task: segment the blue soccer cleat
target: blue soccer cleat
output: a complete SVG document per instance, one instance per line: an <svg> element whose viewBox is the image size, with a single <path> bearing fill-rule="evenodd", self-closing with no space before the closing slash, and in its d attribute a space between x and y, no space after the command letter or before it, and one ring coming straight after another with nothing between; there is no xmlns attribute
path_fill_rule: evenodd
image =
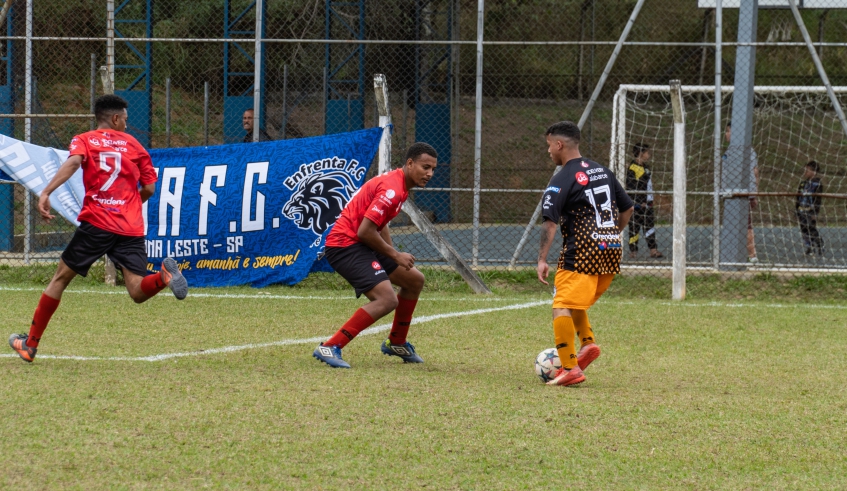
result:
<svg viewBox="0 0 847 491"><path fill-rule="evenodd" d="M350 368L350 365L342 359L341 348L334 346L324 346L322 342L313 352L313 357L325 363L334 368Z"/></svg>
<svg viewBox="0 0 847 491"><path fill-rule="evenodd" d="M413 345L408 342L402 345L397 345L391 344L389 339L386 339L381 346L381 350L384 355L397 356L403 359L404 363L424 363L423 359L418 355L416 353Z"/></svg>

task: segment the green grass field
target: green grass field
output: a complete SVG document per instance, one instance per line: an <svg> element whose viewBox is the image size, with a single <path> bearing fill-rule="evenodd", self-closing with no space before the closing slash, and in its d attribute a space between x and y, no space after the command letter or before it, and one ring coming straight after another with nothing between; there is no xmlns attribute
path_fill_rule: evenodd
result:
<svg viewBox="0 0 847 491"><path fill-rule="evenodd" d="M345 290L298 288L196 290L181 304L167 294L138 306L119 290L75 283L46 332L35 364L24 364L7 347L0 358L4 380L0 408L3 430L0 442L0 488L69 489L707 489L844 489L847 485L847 307L837 303L794 302L782 305L755 300L675 303L664 300L607 296L589 312L603 355L587 370L587 383L567 388L544 386L533 373L534 355L553 344L548 293L530 290L487 298L447 290L424 293L410 337L427 364L405 365L378 352L385 332L357 337L344 353L353 370L333 370L310 357L316 342L299 340L328 337L362 302ZM0 324L9 332L26 332L41 286L0 287Z"/></svg>

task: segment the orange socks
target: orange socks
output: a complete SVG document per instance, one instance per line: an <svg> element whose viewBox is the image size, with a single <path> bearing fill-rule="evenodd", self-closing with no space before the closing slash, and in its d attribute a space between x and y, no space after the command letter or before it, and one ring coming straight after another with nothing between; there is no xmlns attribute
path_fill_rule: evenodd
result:
<svg viewBox="0 0 847 491"><path fill-rule="evenodd" d="M581 347L595 342L594 335L587 314L586 310L571 310L573 322L576 330L576 335L580 342Z"/></svg>
<svg viewBox="0 0 847 491"><path fill-rule="evenodd" d="M556 347L563 369L570 370L577 365L577 357L574 342L575 330L574 321L571 317L563 316L554 318L553 323L554 334L556 343Z"/></svg>

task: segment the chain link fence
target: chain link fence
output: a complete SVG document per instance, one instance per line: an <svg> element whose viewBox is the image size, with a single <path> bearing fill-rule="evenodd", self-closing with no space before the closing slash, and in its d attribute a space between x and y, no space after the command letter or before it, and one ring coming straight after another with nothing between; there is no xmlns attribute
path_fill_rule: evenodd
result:
<svg viewBox="0 0 847 491"><path fill-rule="evenodd" d="M199 146L252 141L252 125L260 126L260 139L298 138L353 130L378 124L372 75L385 73L390 91L395 166L410 143L424 140L439 150L439 167L428 187L411 193L416 203L469 264L478 269L535 268L539 225L533 214L554 168L546 151L544 132L550 124L564 119L579 121L590 101L594 107L584 120L582 154L611 167L624 184L637 146L649 147L650 159L635 162L653 175L649 190L629 189L645 196L633 226L623 234L624 274L669 275L672 249L672 116L666 91L633 87L666 86L671 78L704 88L686 91L688 165L688 264L695 270L783 271L798 274L846 269L847 218L845 168L840 159L844 134L825 90L756 92L749 146L758 157L758 187L730 186L719 168L728 143L713 139L733 117L734 92L723 90L716 100L714 88L718 66L723 89L751 76L756 86L823 86L790 8L760 8L755 31L755 73L736 74L740 52L753 46L737 43L739 26L749 25L749 19L739 19L738 1L725 0L721 20L709 0L529 0L485 3L483 36L478 36L478 3L465 0L287 0L256 2L248 0L126 0L121 2L78 0L9 0L0 59L0 133L43 146L65 148L73 136L93 128L92 100L103 91L100 67L113 74L115 91L130 102L129 130L148 148ZM48 224L35 211L35 200L18 184L0 183L0 269L6 277L35 278L41 265L52 267L74 229L59 218ZM843 0L807 0L801 13L832 86L847 86L846 9ZM727 201L757 197L756 207L737 207L740 222L749 214L758 262L721 258L721 241L744 240L747 228L721 240ZM447 264L402 213L391 226L395 243L431 266ZM816 160L826 196L813 216L798 216L804 164ZM631 30L606 78L604 72L630 20ZM251 116L255 83L262 93L258 119ZM260 69L256 70L256 27L263 42ZM481 89L481 129L477 131L477 83ZM721 21L722 45L715 44L717 21Z"/></svg>

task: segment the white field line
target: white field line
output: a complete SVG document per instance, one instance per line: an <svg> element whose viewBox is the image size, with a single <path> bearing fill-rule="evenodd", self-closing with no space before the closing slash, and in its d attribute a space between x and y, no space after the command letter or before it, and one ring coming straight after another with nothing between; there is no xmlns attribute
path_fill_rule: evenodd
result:
<svg viewBox="0 0 847 491"><path fill-rule="evenodd" d="M38 359L52 359L86 361L139 361L156 362L176 358L235 352L244 350L286 345L319 343L327 339L326 336L300 339L292 339L263 343L257 343L209 349L198 351L162 354L143 357L95 357L64 355L37 355ZM544 305L550 305L550 299L505 306L416 317L413 322L417 324L442 319L462 316L483 314L500 311L524 309ZM372 327L362 332L360 336L380 333L390 329L391 324L388 323ZM0 354L0 357L17 357L17 354Z"/></svg>
<svg viewBox="0 0 847 491"><path fill-rule="evenodd" d="M340 296L291 295L283 295L263 293L251 294L233 294L225 293L221 294L205 293L195 293L189 290L189 298L249 299L313 300L355 300L355 296L351 294ZM490 296L460 297L429 297L427 296L423 298L427 301L495 302L512 300L509 298ZM64 294L89 294L112 295L128 295L124 289L114 290L65 290ZM0 286L0 291L21 292L42 292L45 288L21 287L4 287Z"/></svg>
<svg viewBox="0 0 847 491"><path fill-rule="evenodd" d="M670 302L664 301L657 304L664 306L689 307L702 307L725 308L779 308L828 309L843 310L847 309L847 305L821 304L805 304L801 303L793 304L778 304L774 303L764 304L734 303L710 302L695 303L677 302ZM643 305L643 302L606 300L599 303L605 304L626 305Z"/></svg>

